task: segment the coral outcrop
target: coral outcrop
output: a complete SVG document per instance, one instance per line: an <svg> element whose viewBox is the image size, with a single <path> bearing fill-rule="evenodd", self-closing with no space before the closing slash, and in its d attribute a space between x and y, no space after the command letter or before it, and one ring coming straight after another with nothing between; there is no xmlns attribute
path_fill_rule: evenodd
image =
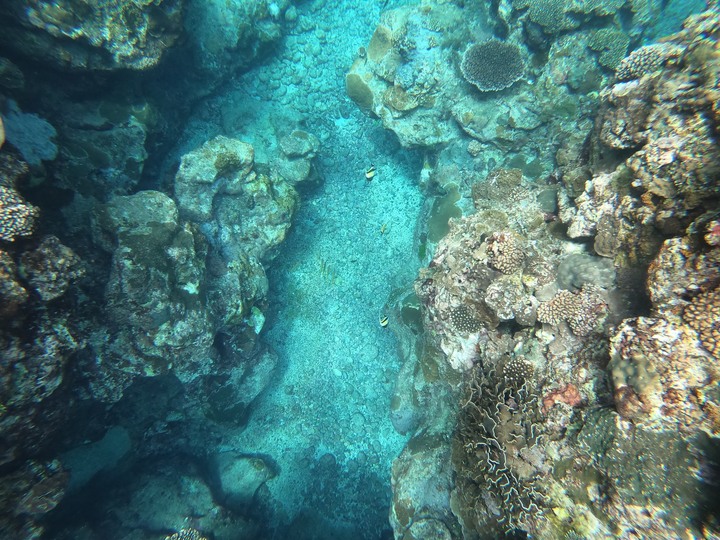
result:
<svg viewBox="0 0 720 540"><path fill-rule="evenodd" d="M28 2L9 0L0 8L0 12L5 30L0 39L4 46L21 54L44 62L50 60L56 68L75 70L146 69L157 64L166 50L172 46L182 32L184 0L161 0L150 3L119 0L104 3L101 8L96 9L81 0L63 0L51 3L35 0Z"/></svg>
<svg viewBox="0 0 720 540"><path fill-rule="evenodd" d="M36 223L39 216L39 210L23 198L17 190L17 186L27 175L29 171L26 163L13 155L5 152L0 155L0 240L11 242L18 238L30 236L34 232Z"/></svg>
<svg viewBox="0 0 720 540"><path fill-rule="evenodd" d="M705 482L712 482L711 464L720 426L717 356L719 263L718 184L716 129L718 13L710 11L689 18L680 32L623 58L627 34L616 51L604 45L616 30L596 31L582 43L603 58L601 68L617 68L617 79L600 92L601 102L594 128L567 138L555 153L558 167L545 187L529 184L521 171L495 170L484 178L440 157L433 174L473 185L454 200L464 216L449 220L449 229L415 283L424 330L419 351L414 379L405 385L418 401L432 394L445 401L417 418L419 431L447 428L453 415L457 420L451 450L454 484L442 487L448 505L422 507L422 519L445 524L444 538L493 538L522 531L535 538L672 538L716 529L715 518L706 514ZM552 52L581 41L573 25L603 11L588 4L583 16L572 2L513 2L530 37L540 26ZM410 535L413 512L407 500L394 499L395 533ZM407 466L393 470L397 495L410 493L419 480ZM484 150L468 143L453 159L477 159ZM435 387L438 380L465 391L442 393ZM547 21L539 7L553 8L557 17ZM426 470L443 471L436 462ZM447 459L436 447L435 459ZM434 371L424 369L434 357ZM632 11L641 17L639 2Z"/></svg>

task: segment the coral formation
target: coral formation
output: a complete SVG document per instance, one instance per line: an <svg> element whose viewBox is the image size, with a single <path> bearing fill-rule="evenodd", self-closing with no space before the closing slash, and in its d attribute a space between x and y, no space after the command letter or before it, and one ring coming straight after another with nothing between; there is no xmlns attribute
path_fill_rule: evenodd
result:
<svg viewBox="0 0 720 540"><path fill-rule="evenodd" d="M525 67L520 48L516 45L493 39L482 43L471 45L463 55L461 65L462 73L466 80L483 92L496 91L509 87L523 76Z"/></svg>
<svg viewBox="0 0 720 540"><path fill-rule="evenodd" d="M678 56L682 50L670 44L654 44L645 46L633 51L626 57L621 59L616 70L616 76L619 81L627 81L640 78L644 75L653 73L665 64L670 59Z"/></svg>
<svg viewBox="0 0 720 540"><path fill-rule="evenodd" d="M165 537L165 540L207 540L200 532L195 529L189 528L184 528L177 532Z"/></svg>
<svg viewBox="0 0 720 540"><path fill-rule="evenodd" d="M12 186L0 185L0 240L11 242L17 238L29 236L34 232L36 220L39 215L39 210L35 207L25 201L20 195Z"/></svg>
<svg viewBox="0 0 720 540"><path fill-rule="evenodd" d="M562 322L567 322L574 334L578 336L587 336L601 326L609 308L603 298L600 289L592 285L584 285L580 291L575 293L565 290L559 291L550 301L542 303L537 310L537 320L557 327Z"/></svg>
<svg viewBox="0 0 720 540"><path fill-rule="evenodd" d="M540 508L542 477L550 472L543 450L538 446L542 437L538 397L534 390L533 369L529 363L519 358L506 360L500 376L494 370L485 372L478 368L473 373L467 396L459 416L459 423L453 444L453 460L458 476L455 496L459 498L464 508L461 518L467 527L487 531L488 522L494 522L501 532L519 528L531 528L531 522L540 518L542 512Z"/></svg>
<svg viewBox="0 0 720 540"><path fill-rule="evenodd" d="M85 269L80 258L68 247L63 245L56 236L46 236L34 250L24 252L20 258L20 272L28 283L45 303L58 298L65 294L71 286L85 275Z"/></svg>
<svg viewBox="0 0 720 540"><path fill-rule="evenodd" d="M159 0L151 3L120 0L105 3L102 9L93 9L84 2L76 0L62 0L51 4L38 0L27 2L12 0L4 3L1 12L7 26L2 36L3 45L25 55L44 61L50 60L55 67L76 70L147 69L157 64L166 50L175 43L182 30L183 0Z"/></svg>
<svg viewBox="0 0 720 540"><path fill-rule="evenodd" d="M720 286L714 289L700 294L694 298L685 308L683 312L683 319L685 323L696 331L702 344L705 349L717 358L720 358Z"/></svg>
<svg viewBox="0 0 720 540"><path fill-rule="evenodd" d="M505 274L511 274L521 269L525 260L525 250L518 236L510 232L503 231L491 234L486 241L486 245L488 253L488 264L493 268Z"/></svg>

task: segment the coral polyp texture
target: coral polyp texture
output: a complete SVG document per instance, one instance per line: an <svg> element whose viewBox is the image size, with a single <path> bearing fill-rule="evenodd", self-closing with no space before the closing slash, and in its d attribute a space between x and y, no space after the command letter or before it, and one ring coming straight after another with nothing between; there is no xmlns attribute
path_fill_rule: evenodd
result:
<svg viewBox="0 0 720 540"><path fill-rule="evenodd" d="M523 77L525 65L520 48L517 45L496 40L490 40L483 43L471 45L463 55L461 65L462 73L466 80L484 92L497 91L507 88Z"/></svg>
<svg viewBox="0 0 720 540"><path fill-rule="evenodd" d="M633 51L626 57L619 61L616 71L616 76L619 81L627 81L640 78L644 75L653 73L671 59L678 57L682 50L681 48L668 44L654 44L645 46Z"/></svg>
<svg viewBox="0 0 720 540"><path fill-rule="evenodd" d="M0 185L0 240L8 241L10 242L19 237L25 237L31 235L34 231L36 220L39 215L39 210L24 200L14 188L7 186Z"/></svg>
<svg viewBox="0 0 720 540"><path fill-rule="evenodd" d="M525 257L525 249L517 235L510 232L498 232L491 235L486 241L488 253L488 264L493 268L505 274L511 274L522 268Z"/></svg>
<svg viewBox="0 0 720 540"><path fill-rule="evenodd" d="M599 290L592 286L584 286L582 290L576 293L565 290L560 291L550 300L541 304L537 310L538 321L556 326L563 322L567 323L574 334L581 336L586 336L598 329L607 313L608 309L607 304L603 299Z"/></svg>
<svg viewBox="0 0 720 540"><path fill-rule="evenodd" d="M696 331L704 348L714 356L720 359L720 286L714 289L700 294L694 298L685 308L682 316L685 323Z"/></svg>

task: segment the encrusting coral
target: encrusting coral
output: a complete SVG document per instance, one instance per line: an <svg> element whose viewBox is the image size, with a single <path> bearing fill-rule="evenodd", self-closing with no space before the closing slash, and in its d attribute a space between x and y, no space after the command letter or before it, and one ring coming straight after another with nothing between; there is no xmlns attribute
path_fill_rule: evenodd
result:
<svg viewBox="0 0 720 540"><path fill-rule="evenodd" d="M522 358L507 358L500 370L475 368L459 418L459 424L453 443L453 460L457 473L457 496L463 503L463 519L473 524L479 530L488 530L494 526L500 531L512 530L517 527L531 528L530 522L539 518L543 477L549 473L543 450L539 448L542 428L538 396L536 392L532 365Z"/></svg>

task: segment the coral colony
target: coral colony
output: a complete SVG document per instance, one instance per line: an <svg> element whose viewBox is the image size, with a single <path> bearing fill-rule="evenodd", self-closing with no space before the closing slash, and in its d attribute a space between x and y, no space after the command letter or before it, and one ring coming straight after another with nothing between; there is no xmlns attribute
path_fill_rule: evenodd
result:
<svg viewBox="0 0 720 540"><path fill-rule="evenodd" d="M332 2L328 0L106 0L100 7L81 0L3 0L0 14L0 537L19 540L484 539L635 539L720 538L720 115L720 8L715 0L557 0Z"/></svg>

